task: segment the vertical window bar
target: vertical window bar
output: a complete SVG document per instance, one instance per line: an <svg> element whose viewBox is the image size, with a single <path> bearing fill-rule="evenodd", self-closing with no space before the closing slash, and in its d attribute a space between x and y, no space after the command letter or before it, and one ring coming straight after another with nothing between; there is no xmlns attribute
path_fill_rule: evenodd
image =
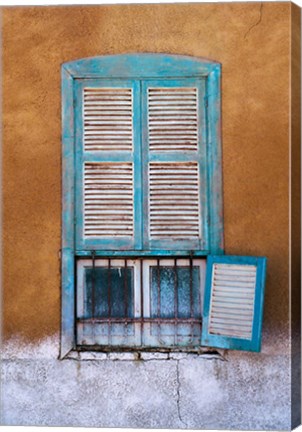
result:
<svg viewBox="0 0 302 432"><path fill-rule="evenodd" d="M177 264L177 260L175 257L174 262L174 313L175 317L174 326L174 345L176 346L178 342L178 335L177 337L178 331L178 283Z"/></svg>
<svg viewBox="0 0 302 432"><path fill-rule="evenodd" d="M141 337L140 343L141 347L143 345L144 337L143 330L144 332L144 297L143 272L143 260L141 259L139 260L140 270L140 296L141 294L140 301L141 301L140 308L141 328L141 332L140 339Z"/></svg>
<svg viewBox="0 0 302 432"><path fill-rule="evenodd" d="M161 302L160 299L160 261L161 260L157 259L157 308L158 330L158 334L159 344L160 342L161 336L160 317Z"/></svg>
<svg viewBox="0 0 302 432"><path fill-rule="evenodd" d="M128 334L127 327L128 321L127 323L128 313L128 295L127 276L127 259L125 259L124 262L124 310L125 320L124 333L126 340L126 345L127 343L127 338Z"/></svg>
<svg viewBox="0 0 302 432"><path fill-rule="evenodd" d="M111 344L111 260L109 257L108 262L108 278L107 282L108 292L108 332L108 342L110 346Z"/></svg>
<svg viewBox="0 0 302 432"><path fill-rule="evenodd" d="M193 304L193 263L192 256L190 256L190 313L191 319L193 319L194 315ZM191 340L193 344L193 342L194 325L193 320L192 320L191 323Z"/></svg>
<svg viewBox="0 0 302 432"><path fill-rule="evenodd" d="M128 318L128 294L127 277L127 259L125 259L124 262L124 310L125 318Z"/></svg>
<svg viewBox="0 0 302 432"><path fill-rule="evenodd" d="M92 288L91 297L91 311L93 323L92 324L92 335L94 343L95 343L95 298L95 289L96 279L95 260L95 251L92 251L92 285L91 290Z"/></svg>

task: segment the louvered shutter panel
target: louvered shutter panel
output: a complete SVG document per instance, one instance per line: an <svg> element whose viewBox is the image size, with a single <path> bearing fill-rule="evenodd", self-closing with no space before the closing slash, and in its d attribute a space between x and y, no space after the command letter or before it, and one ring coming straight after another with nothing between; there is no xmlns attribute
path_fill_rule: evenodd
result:
<svg viewBox="0 0 302 432"><path fill-rule="evenodd" d="M205 292L201 345L223 348L253 351L260 351L261 345L261 335L265 279L266 263L266 258L260 257L216 256L208 256L207 261Z"/></svg>
<svg viewBox="0 0 302 432"><path fill-rule="evenodd" d="M85 151L101 150L106 151L132 151L133 143L133 95L132 88L94 88L84 87L83 113L84 121L84 130L83 134Z"/></svg>
<svg viewBox="0 0 302 432"><path fill-rule="evenodd" d="M77 209L76 232L78 249L101 249L105 250L128 249L133 249L135 244L135 183L139 167L135 166L134 155L138 143L136 126L139 122L139 117L134 114L134 106L139 102L139 84L134 81L115 81L89 80L82 80L77 84L76 99L76 163L77 167L76 174L77 193L76 197Z"/></svg>
<svg viewBox="0 0 302 432"><path fill-rule="evenodd" d="M133 163L109 162L105 163L99 162L97 163L85 163L84 172L84 233L85 237L109 237L113 236L124 237L133 237Z"/></svg>
<svg viewBox="0 0 302 432"><path fill-rule="evenodd" d="M145 244L151 249L187 250L206 249L206 208L205 204L206 186L207 181L203 164L206 156L205 127L204 83L201 79L181 79L183 80L149 81L143 84L143 100L146 106L144 125L146 147L145 152L148 168L145 173L146 194L145 205L145 212L147 219L145 226Z"/></svg>
<svg viewBox="0 0 302 432"><path fill-rule="evenodd" d="M162 151L197 151L198 147L198 88L193 87L160 87L156 88L148 87L148 119L149 141L149 147L151 152Z"/></svg>
<svg viewBox="0 0 302 432"><path fill-rule="evenodd" d="M150 204L149 211L149 219L150 239L169 239L173 240L184 239L199 239L200 235L200 210L199 187L199 171L197 162L151 162L149 165L149 200Z"/></svg>

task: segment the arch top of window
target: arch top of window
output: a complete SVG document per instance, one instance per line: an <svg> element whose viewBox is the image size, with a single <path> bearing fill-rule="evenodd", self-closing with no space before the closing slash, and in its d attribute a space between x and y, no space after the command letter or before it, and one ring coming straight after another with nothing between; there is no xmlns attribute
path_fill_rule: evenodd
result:
<svg viewBox="0 0 302 432"><path fill-rule="evenodd" d="M62 64L62 69L74 78L105 78L109 76L112 78L161 78L170 77L168 78L191 76L208 76L214 74L220 74L221 64L215 61L203 58L178 55L142 53L136 53L134 54L106 55L80 59Z"/></svg>

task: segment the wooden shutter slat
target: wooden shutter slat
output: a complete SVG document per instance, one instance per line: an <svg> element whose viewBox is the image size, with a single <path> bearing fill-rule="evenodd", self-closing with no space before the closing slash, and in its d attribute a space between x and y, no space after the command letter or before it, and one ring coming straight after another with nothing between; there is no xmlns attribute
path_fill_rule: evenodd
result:
<svg viewBox="0 0 302 432"><path fill-rule="evenodd" d="M148 126L149 148L151 152L158 151L177 151L195 151L198 147L198 105L197 88L186 87L180 88L159 87L155 88L150 87L148 90Z"/></svg>
<svg viewBox="0 0 302 432"><path fill-rule="evenodd" d="M83 129L84 151L132 151L133 147L133 97L131 88L84 88L83 107Z"/></svg>
<svg viewBox="0 0 302 432"><path fill-rule="evenodd" d="M150 214L149 231L151 239L171 239L175 238L180 239L197 238L200 236L199 181L198 166L197 162L182 162L178 163L172 162L163 163L151 162L149 165L149 210ZM189 203L194 203L192 207L188 205L188 197L190 197Z"/></svg>
<svg viewBox="0 0 302 432"><path fill-rule="evenodd" d="M84 235L87 237L91 236L104 237L112 236L123 237L133 237L133 167L131 162L127 163L120 163L114 162L110 163L94 162L92 163L85 163L84 170ZM100 177L106 180L100 181Z"/></svg>

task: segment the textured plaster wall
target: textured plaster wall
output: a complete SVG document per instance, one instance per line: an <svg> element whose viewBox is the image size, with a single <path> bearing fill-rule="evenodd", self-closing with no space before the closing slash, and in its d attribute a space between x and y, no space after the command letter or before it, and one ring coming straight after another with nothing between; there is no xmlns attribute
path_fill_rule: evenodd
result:
<svg viewBox="0 0 302 432"><path fill-rule="evenodd" d="M66 7L27 7L3 8L3 188L4 250L3 333L6 341L2 371L3 378L2 419L3 424L24 424L190 428L286 429L290 427L290 392L288 332L288 282L289 94L289 52L291 4L275 3L178 4ZM222 117L225 242L226 253L268 256L268 272L265 305L263 350L261 354L223 353L226 360L189 356L168 359L130 360L58 360L60 316L60 262L59 257L61 221L60 65L64 62L84 57L129 52L160 52L205 57L222 62Z"/></svg>
<svg viewBox="0 0 302 432"><path fill-rule="evenodd" d="M282 430L290 430L290 399L288 359L286 355L250 354L225 352L223 357L186 354L171 354L169 361L166 354L145 354L142 360L133 360L133 354L110 355L111 359L104 354L82 356L81 361L76 354L72 360L56 361L58 337L46 338L40 345L34 344L25 347L20 340L13 340L7 345L3 356L2 369L2 424L13 425L45 425L111 427L224 429L238 429L261 430L265 429Z"/></svg>
<svg viewBox="0 0 302 432"><path fill-rule="evenodd" d="M290 3L237 3L213 4L181 4L66 7L25 7L3 8L3 119L4 251L4 335L9 336L19 332L31 340L58 332L60 321L60 274L59 259L61 218L60 63L83 57L131 52L162 52L206 57L221 62L223 67L222 90L222 118L225 233L226 253L264 255L269 259L264 326L276 329L286 326L288 318L288 225L289 77Z"/></svg>

